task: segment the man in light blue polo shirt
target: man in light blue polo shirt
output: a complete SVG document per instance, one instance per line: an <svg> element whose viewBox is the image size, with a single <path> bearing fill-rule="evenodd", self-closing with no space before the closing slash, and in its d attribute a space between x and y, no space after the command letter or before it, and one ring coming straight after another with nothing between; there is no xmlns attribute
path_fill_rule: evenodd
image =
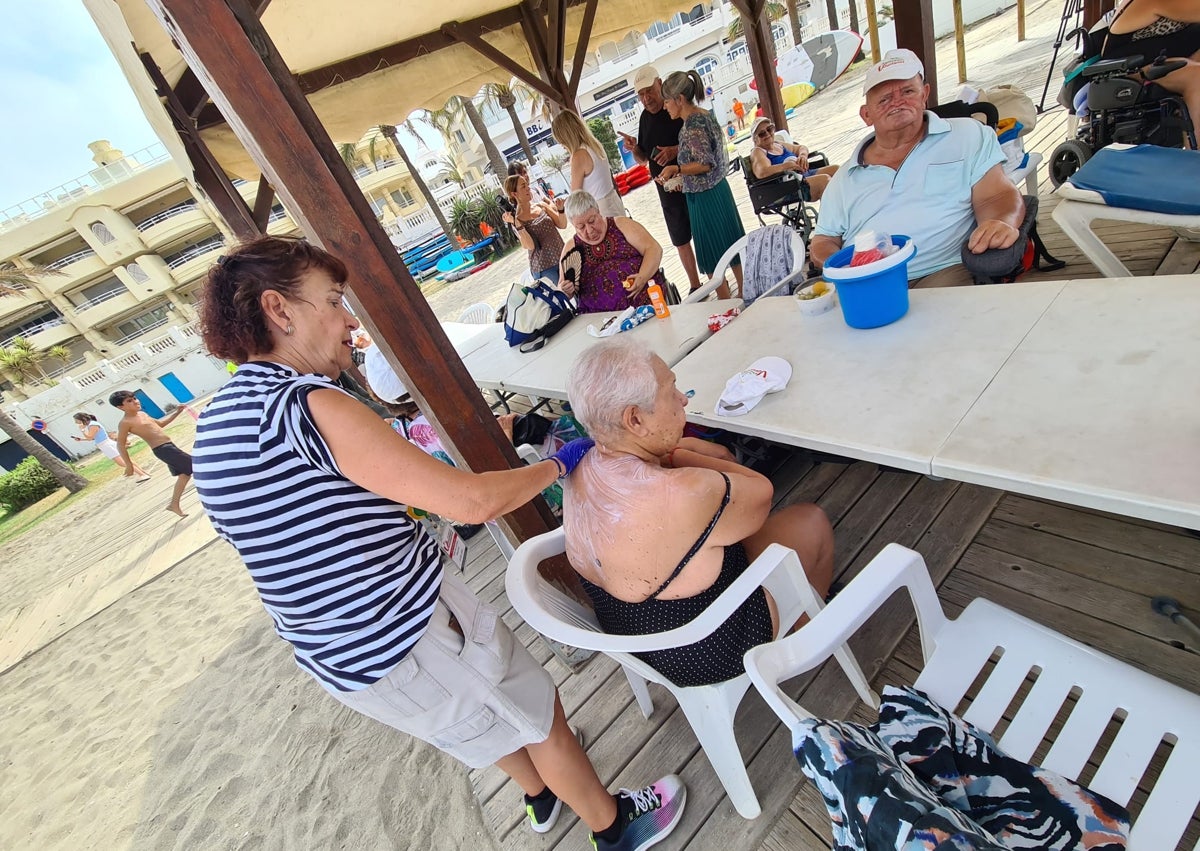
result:
<svg viewBox="0 0 1200 851"><path fill-rule="evenodd" d="M925 109L930 89L923 79L923 65L911 50L890 50L881 62L868 69L864 83L865 105L859 109L863 122L875 129L859 146L825 189L810 251L812 261L819 266L864 229L912 237L918 253L909 263L910 286L944 286L970 284L973 278L961 265L961 244L969 237L969 249L975 253L1013 245L1024 215L1024 200L1002 171L1003 156L993 130L973 119L943 119Z"/></svg>

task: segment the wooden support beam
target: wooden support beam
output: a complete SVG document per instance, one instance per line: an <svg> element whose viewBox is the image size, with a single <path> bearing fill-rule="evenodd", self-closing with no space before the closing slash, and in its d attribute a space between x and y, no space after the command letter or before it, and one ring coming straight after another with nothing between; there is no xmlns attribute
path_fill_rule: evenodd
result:
<svg viewBox="0 0 1200 851"><path fill-rule="evenodd" d="M253 218L256 225L262 233L266 234L268 221L275 197L275 190L267 180L266 175L262 173L259 180L253 211Z"/></svg>
<svg viewBox="0 0 1200 851"><path fill-rule="evenodd" d="M866 6L866 12L868 19L868 28L870 52L871 61L873 64L881 61L881 52L879 38L877 14L875 0L865 0Z"/></svg>
<svg viewBox="0 0 1200 851"><path fill-rule="evenodd" d="M264 28L246 0L148 0L149 7L172 38L244 146L308 237L346 262L351 288L347 295L387 357L443 439L456 461L474 471L501 470L521 463L433 313ZM521 540L557 525L544 500L536 499L503 518L505 525ZM560 582L575 582L568 567L554 574Z"/></svg>
<svg viewBox="0 0 1200 851"><path fill-rule="evenodd" d="M597 8L598 0L586 0L586 4L583 18L572 63L572 68L568 86L568 99L573 105L576 101L579 85L581 80Z"/></svg>
<svg viewBox="0 0 1200 851"><path fill-rule="evenodd" d="M765 0L731 0L742 16L746 45L757 85L757 91L764 114L770 117L778 130L787 130L786 110L784 106L775 68L774 41L770 31L770 23L765 14Z"/></svg>
<svg viewBox="0 0 1200 851"><path fill-rule="evenodd" d="M547 0L548 11L547 22L547 34L546 43L548 59L551 65L556 68L561 69L565 59L566 0Z"/></svg>
<svg viewBox="0 0 1200 851"><path fill-rule="evenodd" d="M464 29L456 21L443 25L443 32L448 36L470 47L535 90L554 101L560 101L565 94L534 74L481 38Z"/></svg>
<svg viewBox="0 0 1200 851"><path fill-rule="evenodd" d="M550 36L546 20L532 0L521 0L519 7L521 15L521 27L537 72L545 82L561 94L555 100L566 109L575 110L575 103L566 97L569 86L561 62L556 63L552 58L548 47Z"/></svg>
<svg viewBox="0 0 1200 851"><path fill-rule="evenodd" d="M897 47L911 49L920 59L924 65L926 82L930 87L929 104L939 104L938 94L936 54L932 28L933 15L932 0L895 0L894 5Z"/></svg>
<svg viewBox="0 0 1200 851"><path fill-rule="evenodd" d="M140 53L139 57L159 97L163 99L164 106L180 139L193 170L193 178L203 191L231 231L240 239L247 240L261 235L263 231L258 227L248 206L208 148L176 94L171 88L157 65L148 53Z"/></svg>
<svg viewBox="0 0 1200 851"><path fill-rule="evenodd" d="M208 96L193 71L186 67L174 90L187 113L193 120L197 119L209 102ZM272 0L259 0L256 5L256 13L260 19Z"/></svg>
<svg viewBox="0 0 1200 851"><path fill-rule="evenodd" d="M965 38L962 5L962 0L952 0L952 8L954 20L956 53L957 59L958 84L966 83L967 78L965 45Z"/></svg>
<svg viewBox="0 0 1200 851"><path fill-rule="evenodd" d="M1025 19L1026 15L1025 0L1017 0L1017 39L1018 43L1024 41L1026 37L1025 30Z"/></svg>

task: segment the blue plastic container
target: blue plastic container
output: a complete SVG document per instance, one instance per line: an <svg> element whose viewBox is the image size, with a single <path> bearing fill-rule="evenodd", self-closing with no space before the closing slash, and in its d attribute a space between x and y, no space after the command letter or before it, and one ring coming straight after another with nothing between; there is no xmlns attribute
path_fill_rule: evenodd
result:
<svg viewBox="0 0 1200 851"><path fill-rule="evenodd" d="M891 240L899 249L882 260L867 266L853 267L849 266L854 246L843 248L826 260L822 273L824 278L835 283L845 322L853 328L867 329L887 325L901 318L908 311L908 262L916 253L916 248L909 237L896 234Z"/></svg>

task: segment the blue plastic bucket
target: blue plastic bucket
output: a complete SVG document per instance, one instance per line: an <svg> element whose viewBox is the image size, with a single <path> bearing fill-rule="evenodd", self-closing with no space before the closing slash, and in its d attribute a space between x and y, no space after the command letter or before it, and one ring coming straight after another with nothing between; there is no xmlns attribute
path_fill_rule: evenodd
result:
<svg viewBox="0 0 1200 851"><path fill-rule="evenodd" d="M853 267L849 265L853 252L853 246L843 248L825 261L822 277L836 284L839 301L846 323L854 328L867 329L886 325L901 318L908 310L908 262L916 253L916 247L908 236L896 235L891 238L898 250L882 260L867 266Z"/></svg>

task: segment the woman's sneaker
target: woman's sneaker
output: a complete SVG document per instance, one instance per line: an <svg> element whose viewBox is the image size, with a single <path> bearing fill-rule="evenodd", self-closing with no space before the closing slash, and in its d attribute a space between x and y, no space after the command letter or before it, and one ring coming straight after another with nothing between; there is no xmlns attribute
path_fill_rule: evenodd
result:
<svg viewBox="0 0 1200 851"><path fill-rule="evenodd" d="M641 851L654 845L667 837L677 825L682 815L686 797L686 789L677 775L668 775L648 786L638 790L621 789L617 797L618 811L618 822L621 826L621 833L615 841L609 841L592 833L591 838L595 851Z"/></svg>
<svg viewBox="0 0 1200 851"><path fill-rule="evenodd" d="M560 799L547 789L544 798L535 798L525 795L524 799L531 828L535 832L541 834L546 833L552 829L557 821L563 804Z"/></svg>

